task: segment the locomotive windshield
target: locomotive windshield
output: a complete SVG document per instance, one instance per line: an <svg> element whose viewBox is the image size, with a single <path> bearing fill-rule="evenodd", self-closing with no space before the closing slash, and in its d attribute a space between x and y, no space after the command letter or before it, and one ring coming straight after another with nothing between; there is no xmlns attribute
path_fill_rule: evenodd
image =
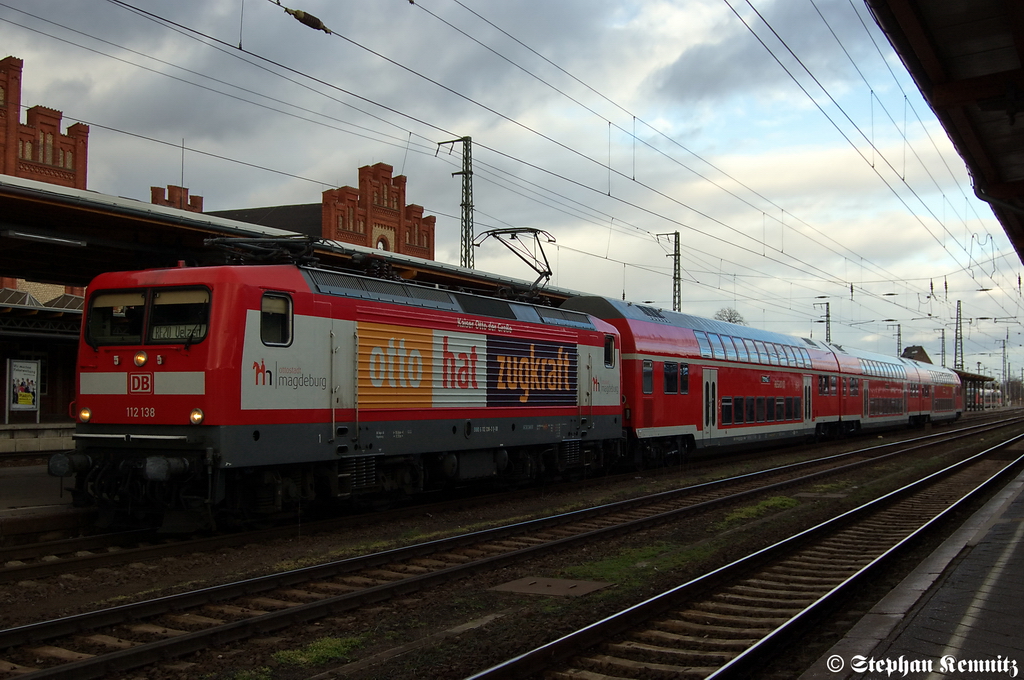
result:
<svg viewBox="0 0 1024 680"><path fill-rule="evenodd" d="M86 324L86 340L91 346L107 345L158 344L193 344L202 340L207 335L211 292L204 288L120 291L99 293L92 298Z"/></svg>

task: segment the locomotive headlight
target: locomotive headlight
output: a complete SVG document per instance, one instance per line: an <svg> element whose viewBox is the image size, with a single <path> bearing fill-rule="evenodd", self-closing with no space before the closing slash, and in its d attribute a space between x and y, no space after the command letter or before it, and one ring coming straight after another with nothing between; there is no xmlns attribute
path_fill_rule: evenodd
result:
<svg viewBox="0 0 1024 680"><path fill-rule="evenodd" d="M189 417L190 423L194 425L198 425L202 423L204 419L204 414L202 410L198 408L194 408L190 413Z"/></svg>
<svg viewBox="0 0 1024 680"><path fill-rule="evenodd" d="M90 421L91 417L91 409L84 407L79 410L78 414L80 422L86 423Z"/></svg>
<svg viewBox="0 0 1024 680"><path fill-rule="evenodd" d="M148 354L144 351L137 351L134 356L134 362L136 366L141 367L145 365L148 360Z"/></svg>

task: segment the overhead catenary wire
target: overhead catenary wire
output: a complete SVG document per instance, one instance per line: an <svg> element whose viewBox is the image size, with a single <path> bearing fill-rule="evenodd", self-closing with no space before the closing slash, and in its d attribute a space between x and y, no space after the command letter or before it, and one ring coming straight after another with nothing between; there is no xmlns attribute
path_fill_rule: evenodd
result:
<svg viewBox="0 0 1024 680"><path fill-rule="evenodd" d="M399 127L405 131L405 133L400 140L403 150L405 149L407 142L412 131L407 127L403 128ZM616 226L624 224L628 221L623 219L622 220L621 216L616 216L611 218L613 225L614 223ZM740 269L741 276L745 275L748 270L744 269ZM176 148L178 145L178 141L172 143ZM757 274L750 273L749 276L756 276ZM515 158L513 155L509 155L510 158ZM755 299L752 295L751 300ZM376 102L373 102L373 105L376 105ZM381 120L387 120L387 117ZM802 274L806 274L806 272L802 272ZM416 124L421 124L418 121ZM696 265L694 269L696 272ZM653 211L656 213L658 211ZM425 122L427 121L420 121ZM788 215L787 220L788 222ZM602 247L603 250L603 244Z"/></svg>

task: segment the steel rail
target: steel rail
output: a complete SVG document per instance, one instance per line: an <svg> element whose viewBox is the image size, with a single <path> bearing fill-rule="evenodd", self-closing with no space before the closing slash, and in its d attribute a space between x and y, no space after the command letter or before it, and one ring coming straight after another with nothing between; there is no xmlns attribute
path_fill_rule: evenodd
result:
<svg viewBox="0 0 1024 680"><path fill-rule="evenodd" d="M603 528L585 531L541 544L490 556L472 562L372 587L353 593L332 597L208 629L22 675L25 680L43 678L96 678L116 670L125 670L150 663L161 658L177 656L252 635L325 616L329 613L383 600L447 581L472 572L511 564L532 555L564 548L578 542L630 532L729 502L877 462L907 452L901 449L891 453L691 505ZM640 500L631 499L602 506L421 544L204 589L196 591L0 631L0 648L13 647L207 604L352 572L479 543L518 535L636 506ZM687 490L718 487L727 482L763 476L766 471L698 485ZM806 462L772 469L777 470L804 467L810 463ZM677 490L646 497L656 499L681 492ZM847 454L823 458L827 461ZM911 450L927 444L916 444Z"/></svg>
<svg viewBox="0 0 1024 680"><path fill-rule="evenodd" d="M561 638L471 676L468 680L517 680L543 671L609 639L625 633L663 614L683 600L695 597L786 554L798 547L914 493L943 478L968 467L981 459L1024 439L1024 435L1019 435L835 517L645 601ZM817 614L890 559L936 523L989 489L1024 462L1023 454L920 527L893 547L838 585L773 632L720 668L708 678L722 679L747 676L753 666L762 660L767 648L794 633L808 618Z"/></svg>
<svg viewBox="0 0 1024 680"><path fill-rule="evenodd" d="M121 547L135 535L147 536L144 530L81 538L63 539L57 541L0 548L0 584L27 578L37 578L66 573L70 570L114 566L126 562L172 555L185 551L202 551L210 547L221 547L289 535L296 530L295 524L251 533L221 535L185 541L171 541L158 545L122 549L115 553L99 553L88 555L75 555L79 552L103 549L105 541ZM836 455L849 457L867 454L877 450L944 437L963 435L980 430L994 429L1008 425L1021 419L1012 417L992 423L979 423L948 432L936 433L868 447ZM299 526L302 531L318 532L345 526L360 519L361 515L351 518L327 520ZM35 560L48 555L74 555L57 560L8 566L7 563ZM834 459L835 455L792 464L808 466ZM766 473L786 469L786 465L750 474ZM387 517L381 513L374 513L374 517ZM408 511L404 509L393 513L399 514ZM457 503L464 503L466 499L460 499Z"/></svg>

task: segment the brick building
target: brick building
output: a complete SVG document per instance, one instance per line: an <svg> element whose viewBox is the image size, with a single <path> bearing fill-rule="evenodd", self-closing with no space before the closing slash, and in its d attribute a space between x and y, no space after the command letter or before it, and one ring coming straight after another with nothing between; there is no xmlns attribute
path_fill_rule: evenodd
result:
<svg viewBox="0 0 1024 680"><path fill-rule="evenodd" d="M428 259L434 259L436 217L424 215L424 207L406 203L407 178L403 175L393 176L393 167L384 163L358 168L358 188L347 186L323 192L321 205L304 204L210 212L210 214L258 225L268 226L357 245Z"/></svg>
<svg viewBox="0 0 1024 680"><path fill-rule="evenodd" d="M6 276L0 271L0 375L5 371L7 360L39 362L38 411L12 412L6 415L9 424L0 423L0 452L53 450L74 447L69 437L73 424L68 415L68 404L74 397L74 365L84 288L33 282ZM0 173L82 190L86 190L89 126L76 122L61 133L62 111L35 105L27 110L25 123L21 123L23 60L9 55L0 62ZM59 271L52 274L59 282Z"/></svg>
<svg viewBox="0 0 1024 680"><path fill-rule="evenodd" d="M86 189L89 126L77 122L69 127L66 134L61 133L62 112L38 105L28 109L25 123L21 123L21 94L23 60L9 56L0 61L0 122L4 128L0 142L0 173L80 189Z"/></svg>
<svg viewBox="0 0 1024 680"><path fill-rule="evenodd" d="M203 213L203 196L189 196L189 189L183 187L172 185L168 185L166 189L159 187L151 187L151 204L167 207L176 208L190 212Z"/></svg>

